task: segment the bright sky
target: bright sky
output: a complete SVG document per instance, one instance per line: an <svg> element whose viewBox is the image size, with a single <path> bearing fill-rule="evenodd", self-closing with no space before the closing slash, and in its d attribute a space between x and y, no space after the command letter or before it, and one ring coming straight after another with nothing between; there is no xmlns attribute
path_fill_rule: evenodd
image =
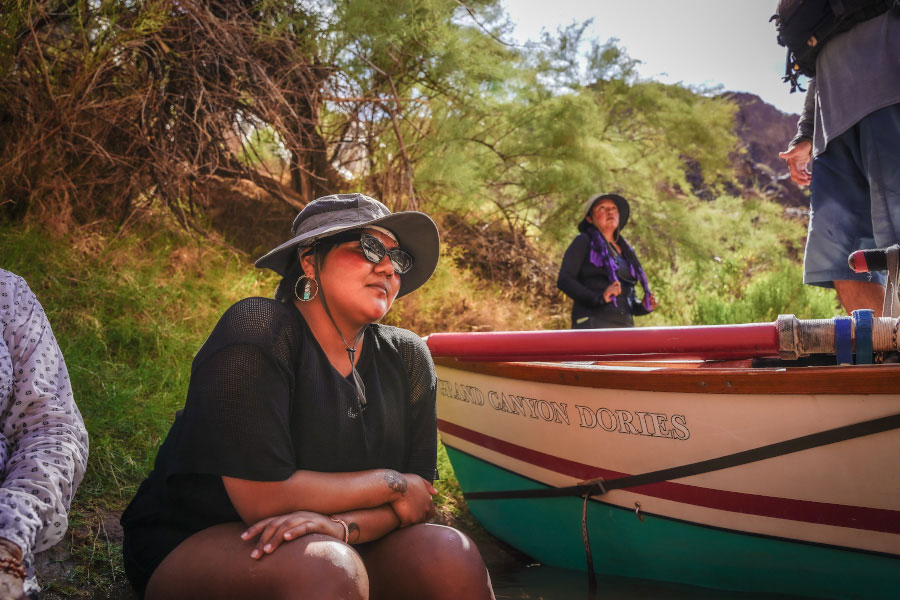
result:
<svg viewBox="0 0 900 600"><path fill-rule="evenodd" d="M790 85L780 81L784 71L785 49L777 44L774 24L769 22L778 0L501 0L515 26L516 41L538 40L542 28L552 33L572 23L593 19L585 35L603 42L612 37L618 38L630 57L642 61L638 68L641 77L671 83L712 86L723 85L725 90L752 92L786 113L800 113L803 102L803 92L790 93Z"/></svg>

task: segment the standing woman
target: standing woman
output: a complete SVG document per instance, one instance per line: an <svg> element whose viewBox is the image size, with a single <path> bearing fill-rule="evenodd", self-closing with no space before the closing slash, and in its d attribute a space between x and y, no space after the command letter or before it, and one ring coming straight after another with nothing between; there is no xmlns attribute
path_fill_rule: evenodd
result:
<svg viewBox="0 0 900 600"><path fill-rule="evenodd" d="M579 233L565 252L557 283L558 288L574 300L572 312L572 329L585 329L633 327L633 317L647 315L659 305L650 290L648 281L634 250L620 234L627 223L630 211L627 199L615 194L602 194L591 197L587 202L578 227ZM644 291L643 301L638 303L635 287L639 281Z"/></svg>
<svg viewBox="0 0 900 600"><path fill-rule="evenodd" d="M283 275L274 299L247 298L228 309L194 359L187 398L157 456L153 470L122 517L126 574L140 595L148 599L302 598L307 599L493 598L487 572L475 545L456 529L425 523L434 514L432 481L436 474L435 371L426 345L410 331L374 323L387 313L396 297L414 291L434 273L439 253L439 236L433 221L422 212L391 213L383 204L359 193L322 197L307 205L294 221L290 238L255 263Z"/></svg>

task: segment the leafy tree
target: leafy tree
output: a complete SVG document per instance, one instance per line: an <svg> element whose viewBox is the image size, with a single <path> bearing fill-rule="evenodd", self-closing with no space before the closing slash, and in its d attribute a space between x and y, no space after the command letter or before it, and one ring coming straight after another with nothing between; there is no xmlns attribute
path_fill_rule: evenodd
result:
<svg viewBox="0 0 900 600"><path fill-rule="evenodd" d="M346 189L365 189L397 208L415 208L432 201L438 207L468 211L482 218L502 217L513 231L539 231L562 240L584 197L600 189L622 191L638 205L652 203L661 191L670 195L690 189L683 174L687 163L708 179L723 175L734 139L730 129L730 106L677 87L636 81L634 62L611 42L592 45L586 66L578 54L585 25L573 26L535 46L523 48L503 44L504 18L493 0L463 3L447 0L335 0L330 2L158 0L146 2L6 2L2 64L0 133L5 134L0 181L5 198L20 212L26 208L83 221L99 211L122 220L141 198L160 198L188 222L188 213L214 200L204 197L204 181L213 178L249 178L295 207L321 194ZM283 153L288 158L290 181L284 183L266 159ZM648 228L670 220L674 212L657 208L645 214Z"/></svg>
<svg viewBox="0 0 900 600"><path fill-rule="evenodd" d="M320 194L363 186L402 205L417 206L413 177L417 141L426 134L429 96L450 93L469 40L488 35L461 22L466 10L453 0L422 0L303 2L276 0L39 1L3 0L0 46L0 190L7 213L17 217L29 211L51 223L85 222L98 215L123 221L137 201L161 199L189 226L195 209L214 200L203 196L211 178L250 179L296 208ZM253 161L252 131L268 130L289 155L290 182L286 185ZM358 174L345 165L356 157L365 164ZM493 6L493 0L477 0L468 7Z"/></svg>

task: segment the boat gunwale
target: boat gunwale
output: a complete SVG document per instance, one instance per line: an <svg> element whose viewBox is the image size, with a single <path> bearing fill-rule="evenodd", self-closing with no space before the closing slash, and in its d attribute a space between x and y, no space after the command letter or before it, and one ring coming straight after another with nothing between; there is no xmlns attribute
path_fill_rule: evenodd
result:
<svg viewBox="0 0 900 600"><path fill-rule="evenodd" d="M647 362L644 369L631 362L626 365L607 363L481 362L468 362L448 357L434 357L434 365L486 375L532 382L605 389L713 394L758 394L777 395L800 394L900 394L900 364L800 367L713 367L672 363Z"/></svg>

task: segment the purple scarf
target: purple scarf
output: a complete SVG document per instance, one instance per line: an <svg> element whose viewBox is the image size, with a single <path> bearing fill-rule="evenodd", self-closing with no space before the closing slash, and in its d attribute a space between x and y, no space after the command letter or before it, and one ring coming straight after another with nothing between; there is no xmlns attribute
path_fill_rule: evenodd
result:
<svg viewBox="0 0 900 600"><path fill-rule="evenodd" d="M609 249L609 245L600 232L592 226L586 229L590 242L590 248L589 259L592 264L606 270L612 283L618 280L615 258ZM636 258L633 248L620 236L618 242L623 248L623 255L629 266L631 276L639 280L644 290L642 305L648 312L652 312L650 305L650 297L651 293L649 283L640 263ZM617 306L617 297L612 295L611 300L614 306Z"/></svg>

